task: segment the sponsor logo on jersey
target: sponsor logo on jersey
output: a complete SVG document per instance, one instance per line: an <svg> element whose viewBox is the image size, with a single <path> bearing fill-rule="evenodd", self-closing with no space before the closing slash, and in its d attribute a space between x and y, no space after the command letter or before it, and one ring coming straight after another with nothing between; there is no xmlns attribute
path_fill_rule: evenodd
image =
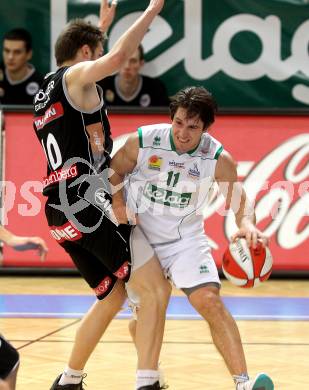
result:
<svg viewBox="0 0 309 390"><path fill-rule="evenodd" d="M184 163L185 162L177 162L173 160L174 161L169 161L169 166L174 167L172 168L183 169L185 168Z"/></svg>
<svg viewBox="0 0 309 390"><path fill-rule="evenodd" d="M69 241L75 241L81 238L82 234L72 222L68 221L67 223L59 227L53 226L50 227L50 232L53 238L59 243L61 243L66 240Z"/></svg>
<svg viewBox="0 0 309 390"><path fill-rule="evenodd" d="M53 80L52 81L48 83L46 90L44 92L41 88L35 96L34 102L35 106L35 111L39 111L41 109L45 108L48 103L50 100L50 94L51 92L54 88L55 84Z"/></svg>
<svg viewBox="0 0 309 390"><path fill-rule="evenodd" d="M74 165L69 168L65 169L60 168L59 170L58 170L51 172L49 176L43 178L43 186L44 188L49 185L55 183L72 178L76 177L78 175L78 171L76 165Z"/></svg>
<svg viewBox="0 0 309 390"><path fill-rule="evenodd" d="M127 277L129 272L129 265L127 260L125 263L123 263L121 267L115 272L114 273L115 276L120 279L123 279Z"/></svg>
<svg viewBox="0 0 309 390"><path fill-rule="evenodd" d="M188 172L188 176L193 177L191 178L196 178L196 179L200 177L200 171L199 171L197 163L194 163L194 164L193 168L190 168Z"/></svg>
<svg viewBox="0 0 309 390"><path fill-rule="evenodd" d="M145 187L143 192L144 196L153 202L176 208L186 208L189 204L191 199L192 193L180 193L161 188L148 182Z"/></svg>
<svg viewBox="0 0 309 390"><path fill-rule="evenodd" d="M148 168L153 170L157 170L160 171L162 163L162 158L156 155L153 155L149 158L148 163Z"/></svg>
<svg viewBox="0 0 309 390"><path fill-rule="evenodd" d="M154 137L153 146L160 146L161 141L161 137L157 136Z"/></svg>
<svg viewBox="0 0 309 390"><path fill-rule="evenodd" d="M100 283L97 287L93 289L96 295L96 296L100 296L106 293L110 286L112 282L112 279L110 277L106 276Z"/></svg>
<svg viewBox="0 0 309 390"><path fill-rule="evenodd" d="M58 103L53 104L45 111L44 115L35 118L34 121L35 126L37 130L41 130L46 124L62 116L63 116L64 112L61 102L56 102Z"/></svg>

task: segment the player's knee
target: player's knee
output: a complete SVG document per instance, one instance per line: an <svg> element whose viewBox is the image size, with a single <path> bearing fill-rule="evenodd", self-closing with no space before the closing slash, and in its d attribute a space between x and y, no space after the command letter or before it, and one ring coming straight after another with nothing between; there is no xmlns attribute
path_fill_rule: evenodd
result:
<svg viewBox="0 0 309 390"><path fill-rule="evenodd" d="M214 313L216 313L224 309L223 303L219 294L217 291L210 290L205 288L206 289L201 289L196 291L191 294L189 298L191 303L198 312L208 313L208 315L210 315Z"/></svg>
<svg viewBox="0 0 309 390"><path fill-rule="evenodd" d="M151 291L152 299L156 302L159 307L165 308L167 307L171 292L171 286L169 282L165 279L164 279L157 284L151 287Z"/></svg>
<svg viewBox="0 0 309 390"><path fill-rule="evenodd" d="M163 305L166 307L167 307L170 297L172 289L171 285L167 280L163 280L165 281L156 289L156 291L158 298L162 305Z"/></svg>
<svg viewBox="0 0 309 390"><path fill-rule="evenodd" d="M151 285L147 286L147 287L140 290L139 296L140 302L140 306L146 305L150 305L153 307L165 309L167 306L170 294L170 288L167 283L164 282L157 285L158 286Z"/></svg>

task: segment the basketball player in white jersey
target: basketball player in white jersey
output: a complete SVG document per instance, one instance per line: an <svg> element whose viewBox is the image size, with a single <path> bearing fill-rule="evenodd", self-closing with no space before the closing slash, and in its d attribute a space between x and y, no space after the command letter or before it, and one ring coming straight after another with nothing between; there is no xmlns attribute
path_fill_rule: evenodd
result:
<svg viewBox="0 0 309 390"><path fill-rule="evenodd" d="M217 106L211 94L202 87L190 87L180 91L172 98L170 106L172 124L161 124L141 127L136 134L131 135L125 144L114 156L111 167L114 172L110 182L115 186L123 184L126 176L126 188L127 206L138 215L138 222L155 251L166 274L173 284L186 294L191 304L204 319L208 322L214 343L224 360L234 380L237 390L271 390L275 387L267 374L259 374L253 379L249 379L244 353L239 332L235 321L225 307L220 296L220 283L217 270L204 231L203 208L212 184L216 181L221 191L225 196L227 208L233 209L239 230L232 238L245 237L249 246L255 247L260 239L266 246L267 238L256 228L254 210L250 206L243 188L237 181L236 163L219 142L207 133L207 129L214 122ZM119 219L127 212L124 198L124 191L120 190L113 195L113 208ZM134 334L134 323L131 328Z"/></svg>

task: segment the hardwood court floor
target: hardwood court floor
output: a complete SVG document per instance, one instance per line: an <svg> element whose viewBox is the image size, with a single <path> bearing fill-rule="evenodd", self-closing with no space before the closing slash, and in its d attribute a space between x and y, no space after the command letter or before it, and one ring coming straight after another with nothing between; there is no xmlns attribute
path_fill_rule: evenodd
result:
<svg viewBox="0 0 309 390"><path fill-rule="evenodd" d="M275 383L275 390L309 390L309 377L307 373L309 364L309 321L252 321L238 321L251 375L261 371L266 371L272 376ZM20 347L21 361L17 390L47 390L58 373L62 371L73 343L75 333L79 320L58 318L0 318L0 329L16 347ZM171 390L184 390L189 388L193 390L233 390L234 386L220 356L213 346L207 325L201 320L167 320L161 360ZM130 340L127 329L128 320L114 320L87 365L88 378L86 390L99 390L134 389L134 375L136 358L133 345ZM0 277L0 294L91 294L85 283L80 278L28 278ZM299 297L309 297L309 281L303 280L291 281L270 280L257 289L251 290L240 289L232 286L227 282L223 283L222 296Z"/></svg>

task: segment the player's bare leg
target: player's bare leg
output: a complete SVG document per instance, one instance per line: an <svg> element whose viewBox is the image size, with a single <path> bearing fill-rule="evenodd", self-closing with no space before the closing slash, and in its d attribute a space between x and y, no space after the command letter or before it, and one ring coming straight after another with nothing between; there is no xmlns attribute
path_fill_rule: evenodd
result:
<svg viewBox="0 0 309 390"><path fill-rule="evenodd" d="M136 270L132 275L128 284L128 288L134 292L139 298L139 308L137 316L135 343L137 349L138 359L138 369L142 370L145 369L157 370L159 357L163 338L166 310L171 290L169 282L165 279L158 261L155 256L145 264Z"/></svg>
<svg viewBox="0 0 309 390"><path fill-rule="evenodd" d="M15 390L16 386L16 381L17 377L18 365L15 370L10 373L5 379L5 381L0 380L0 390Z"/></svg>
<svg viewBox="0 0 309 390"><path fill-rule="evenodd" d="M130 335L134 344L136 344L136 337L135 339L136 334L137 320L137 316L136 318L132 318L129 323L129 326L128 327Z"/></svg>
<svg viewBox="0 0 309 390"><path fill-rule="evenodd" d="M224 305L220 296L218 288L210 286L208 287L201 287L190 294L189 300L192 305L207 322L208 322L213 340L216 347L222 356L234 380L236 386L236 390L273 390L274 386L270 377L263 373L257 375L254 379L250 380L248 375L245 357L238 328L235 321Z"/></svg>
<svg viewBox="0 0 309 390"><path fill-rule="evenodd" d="M126 294L124 286L124 283L118 280L112 292L103 300L97 300L84 317L76 333L74 346L72 350L69 362L69 368L76 370L83 370L85 365L94 349L100 340L103 334L111 321L120 310L126 298Z"/></svg>
<svg viewBox="0 0 309 390"><path fill-rule="evenodd" d="M224 305L220 296L218 288L210 286L212 287L203 287L191 293L189 297L189 300L192 305L203 318L208 322L213 340L216 347L222 356L232 376L233 375L242 375L247 373L247 369L245 357L238 328L235 321Z"/></svg>
<svg viewBox="0 0 309 390"><path fill-rule="evenodd" d="M134 313L134 317L136 318L132 318L129 323L128 329L133 342L135 345L135 340L137 321L137 313ZM169 387L165 378L164 372L161 366L159 361L158 371L159 373L159 382L161 389L165 389ZM137 306L134 310L138 310Z"/></svg>
<svg viewBox="0 0 309 390"><path fill-rule="evenodd" d="M0 379L0 390L14 390L14 388L9 387L9 385L4 381Z"/></svg>

